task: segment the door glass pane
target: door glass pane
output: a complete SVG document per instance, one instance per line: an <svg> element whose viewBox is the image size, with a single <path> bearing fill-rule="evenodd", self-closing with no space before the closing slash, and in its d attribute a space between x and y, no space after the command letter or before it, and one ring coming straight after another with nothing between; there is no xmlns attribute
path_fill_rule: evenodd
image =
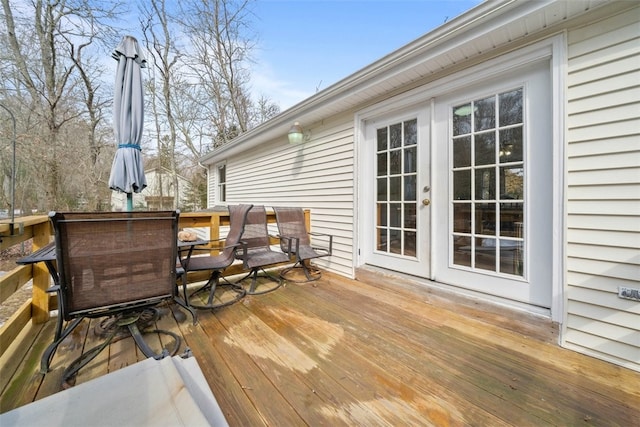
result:
<svg viewBox="0 0 640 427"><path fill-rule="evenodd" d="M495 143L495 132L491 132L487 133L480 134L475 137L475 165L482 165L495 164L495 154L496 150Z"/></svg>
<svg viewBox="0 0 640 427"><path fill-rule="evenodd" d="M471 200L471 170L463 170L461 171L455 171L453 178L454 181L453 186L454 192L453 196L454 200Z"/></svg>
<svg viewBox="0 0 640 427"><path fill-rule="evenodd" d="M390 177L389 180L389 196L391 201L397 201L401 200L402 190L401 186L402 186L402 177Z"/></svg>
<svg viewBox="0 0 640 427"><path fill-rule="evenodd" d="M417 205L414 203L404 203L404 229L416 229L416 209Z"/></svg>
<svg viewBox="0 0 640 427"><path fill-rule="evenodd" d="M408 148L404 150L404 173L415 173L417 170L417 151L416 147L411 147L413 148Z"/></svg>
<svg viewBox="0 0 640 427"><path fill-rule="evenodd" d="M387 210L388 204L382 203L378 203L377 206L377 225L380 226L386 226L388 225L387 220Z"/></svg>
<svg viewBox="0 0 640 427"><path fill-rule="evenodd" d="M485 98L474 102L474 132L495 128L495 97Z"/></svg>
<svg viewBox="0 0 640 427"><path fill-rule="evenodd" d="M519 202L512 203L500 203L500 236L513 237L522 238L523 210L523 203Z"/></svg>
<svg viewBox="0 0 640 427"><path fill-rule="evenodd" d="M389 174L400 174L401 172L401 154L402 154L401 150L397 150L389 152L389 164L390 162Z"/></svg>
<svg viewBox="0 0 640 427"><path fill-rule="evenodd" d="M401 225L402 211L401 207L402 205L398 203L393 203L391 204L390 205L389 213L390 225L392 227L400 227Z"/></svg>
<svg viewBox="0 0 640 427"><path fill-rule="evenodd" d="M451 140L453 157L451 167L453 183L450 202L453 207L452 237L453 241L453 263L458 266L503 274L523 276L525 261L523 256L526 202L524 188L525 184L523 102L523 89L519 88L453 107L450 118L454 136Z"/></svg>
<svg viewBox="0 0 640 427"><path fill-rule="evenodd" d="M377 176L383 176L387 175L387 152L377 153Z"/></svg>
<svg viewBox="0 0 640 427"><path fill-rule="evenodd" d="M453 135L455 136L467 134L471 132L471 114L472 108L470 102L469 104L465 104L454 107L452 113L453 131Z"/></svg>
<svg viewBox="0 0 640 427"><path fill-rule="evenodd" d="M388 200L387 197L387 178L385 177L383 178L378 178L377 181L377 201L384 201Z"/></svg>
<svg viewBox="0 0 640 427"><path fill-rule="evenodd" d="M507 199L514 199L521 200L524 195L524 167L500 167L500 181L501 185L500 192L500 199L504 200Z"/></svg>
<svg viewBox="0 0 640 427"><path fill-rule="evenodd" d="M496 271L496 239L490 238L477 238L473 240L476 242L475 249L474 267L478 269L493 271Z"/></svg>
<svg viewBox="0 0 640 427"><path fill-rule="evenodd" d="M402 254L402 234L401 230L395 229L389 229L389 252L396 254Z"/></svg>
<svg viewBox="0 0 640 427"><path fill-rule="evenodd" d="M410 175L404 177L404 188L405 192L404 199L406 201L416 201L416 175Z"/></svg>
<svg viewBox="0 0 640 427"><path fill-rule="evenodd" d="M506 126L521 123L523 122L522 95L522 88L501 94L499 96L499 110L500 126Z"/></svg>
<svg viewBox="0 0 640 427"><path fill-rule="evenodd" d="M471 203L456 203L453 205L454 209L454 220L453 231L459 233L472 233L471 224Z"/></svg>
<svg viewBox="0 0 640 427"><path fill-rule="evenodd" d="M401 124L394 124L389 127L390 143L390 148L392 149L401 147L402 143L402 128Z"/></svg>
<svg viewBox="0 0 640 427"><path fill-rule="evenodd" d="M462 137L453 139L453 156L454 168L465 167L471 166L471 137Z"/></svg>
<svg viewBox="0 0 640 427"><path fill-rule="evenodd" d="M386 203L377 203L376 244L377 250L404 256L416 257L416 225L418 184L417 179L417 143L418 133L417 119L414 118L377 129L377 148L375 169L377 173L377 201Z"/></svg>
<svg viewBox="0 0 640 427"><path fill-rule="evenodd" d="M453 243L454 257L453 262L457 265L468 267L472 267L471 260L472 250L471 239L470 237L460 236L454 236L454 245Z"/></svg>
<svg viewBox="0 0 640 427"><path fill-rule="evenodd" d="M496 207L495 203L476 203L475 217L476 215L475 228L476 234L489 235L496 235Z"/></svg>
<svg viewBox="0 0 640 427"><path fill-rule="evenodd" d="M382 128L377 130L377 151L382 151L387 150L387 146L388 132L387 128Z"/></svg>
<svg viewBox="0 0 640 427"><path fill-rule="evenodd" d="M404 130L405 134L404 139L404 146L415 145L417 144L417 119L415 119L404 122Z"/></svg>
<svg viewBox="0 0 640 427"><path fill-rule="evenodd" d="M495 199L495 168L491 167L492 168L484 168L476 170L475 179L475 200L491 200Z"/></svg>
<svg viewBox="0 0 640 427"><path fill-rule="evenodd" d="M523 160L523 149L522 130L522 126L518 126L518 127L500 130L500 163L515 162L519 162Z"/></svg>
<svg viewBox="0 0 640 427"><path fill-rule="evenodd" d="M404 231L404 248L403 255L415 257L416 253L416 232L412 231Z"/></svg>
<svg viewBox="0 0 640 427"><path fill-rule="evenodd" d="M522 275L522 257L521 242L519 241L500 239L500 272L508 274L518 275Z"/></svg>
<svg viewBox="0 0 640 427"><path fill-rule="evenodd" d="M388 244L387 229L385 228L376 228L377 238L377 244L376 246L378 251L387 251L388 249Z"/></svg>

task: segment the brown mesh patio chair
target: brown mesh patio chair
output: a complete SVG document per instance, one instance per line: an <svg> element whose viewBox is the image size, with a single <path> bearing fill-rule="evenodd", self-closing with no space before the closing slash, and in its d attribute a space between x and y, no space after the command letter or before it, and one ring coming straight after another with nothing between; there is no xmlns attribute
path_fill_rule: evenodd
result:
<svg viewBox="0 0 640 427"><path fill-rule="evenodd" d="M272 250L270 246L270 236L268 230L267 218L266 211L264 206L254 206L248 213L244 231L241 239L246 246L246 252L236 252L236 257L242 260L245 269L250 269L250 272L238 282L242 282L251 277L251 282L246 293L254 295L274 291L282 285L282 280L278 277L273 276L265 270L266 267L285 262L289 260L289 256L285 253ZM263 273L262 277L267 278L269 282L261 281L258 284L258 275L261 270Z"/></svg>
<svg viewBox="0 0 640 427"><path fill-rule="evenodd" d="M309 232L307 229L303 210L301 208L283 207L274 207L282 250L295 257L295 262L294 266L282 270L280 274L282 278L295 282L317 281L321 276L321 271L311 266L308 260L332 255L333 236L328 234L315 232ZM305 273L306 280L296 280L293 273L294 269L300 269Z"/></svg>
<svg viewBox="0 0 640 427"><path fill-rule="evenodd" d="M152 212L51 213L50 217L55 233L56 258L58 283L48 291L56 291L58 295L59 321L55 340L46 350L41 360L41 371L47 372L53 356L58 346L80 323L85 318L95 318L107 316L114 320L103 344L86 351L63 372L63 380L68 379L98 354L114 337L117 331L128 330L138 346L147 357L161 358L171 353L166 348L157 354L147 345L139 328L149 324L150 317L157 317L158 311L150 308L164 301L176 301L186 308L186 304L178 298L176 284L177 235L179 213L174 211ZM153 332L168 334L174 338L174 354L180 345L180 337L170 332L157 330ZM63 319L68 323L62 332Z"/></svg>
<svg viewBox="0 0 640 427"><path fill-rule="evenodd" d="M243 233L248 212L253 206L249 204L233 205L228 206L230 221L230 229L224 241L224 246L219 254L211 255L211 248L194 248L192 254L188 251L182 251L181 262L185 272L182 276L183 292L188 306L200 309L213 309L222 307L232 304L245 296L246 292L241 285L227 281L222 275L223 271L235 261L235 251L242 250L243 244L240 240ZM187 273L195 271L211 271L211 275L204 285L188 295L186 279ZM207 251L203 256L198 254L203 251ZM206 295L206 302L203 301L202 295ZM220 242L223 240L213 240L210 242ZM185 252L189 253L189 256L184 256Z"/></svg>

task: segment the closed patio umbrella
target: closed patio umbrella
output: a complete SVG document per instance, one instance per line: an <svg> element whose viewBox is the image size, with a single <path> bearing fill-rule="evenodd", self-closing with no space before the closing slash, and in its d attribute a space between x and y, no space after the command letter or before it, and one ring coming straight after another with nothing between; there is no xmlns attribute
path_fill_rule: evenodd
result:
<svg viewBox="0 0 640 427"><path fill-rule="evenodd" d="M113 190L127 193L127 211L133 211L133 192L139 193L147 186L142 161L140 143L142 138L144 117L144 103L141 72L141 68L146 67L146 63L136 39L131 36L125 36L115 50L112 56L118 61L115 83L114 110L114 130L118 147L112 165L109 181L109 187Z"/></svg>

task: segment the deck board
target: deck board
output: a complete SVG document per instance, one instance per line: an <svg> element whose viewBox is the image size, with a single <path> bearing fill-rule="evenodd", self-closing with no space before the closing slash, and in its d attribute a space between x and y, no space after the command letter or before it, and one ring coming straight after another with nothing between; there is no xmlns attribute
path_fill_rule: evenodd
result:
<svg viewBox="0 0 640 427"><path fill-rule="evenodd" d="M239 365L243 359L235 359L221 351L218 342L224 334L224 329L215 316L209 316L203 313L199 324L196 328L190 324L182 324L181 329L185 338L186 344L192 351L197 360L207 360L209 363L200 363L201 368L230 425L244 426L253 425L251 426L265 425L264 420L257 410L248 410L255 407L246 392L246 388L229 367Z"/></svg>
<svg viewBox="0 0 640 427"><path fill-rule="evenodd" d="M286 336L298 336L300 347L318 355L318 368L325 371L350 392L350 398L335 402L332 409L349 425L362 420L350 420L346 417L353 411L367 417L367 423L377 424L376 420L385 419L393 425L406 423L413 424L424 417L422 412L426 411L441 424L455 425L463 422L457 410L441 411L439 402L448 401L451 407L456 407L459 388L453 393L440 382L426 382L421 374L430 367L414 365L421 360L415 354L407 353L403 338L390 337L379 327L371 334L371 322L356 314L352 317L343 315L335 319L341 323L332 323L330 315L324 318L318 317L331 311L330 305L316 299L305 303L304 295L287 301L286 310L269 308L268 302L253 302L263 305L264 317L283 317L290 327L286 332ZM477 407L467 407L466 416L472 424L474 419L486 421L492 419L487 412ZM441 381L446 373L439 372ZM490 424L499 424L496 418Z"/></svg>
<svg viewBox="0 0 640 427"><path fill-rule="evenodd" d="M376 363L370 369L370 377L375 378L374 386L378 386L377 395L389 394L391 384L396 383L395 378L400 380L399 390L394 397L401 396L405 402L410 395L416 400L415 406L428 408L432 417L437 415L439 420L454 424L490 424L497 425L502 422L491 413L503 411L508 402L494 399L484 399L484 391L478 385L467 381L468 372L462 370L462 364L453 363L447 341L448 337L442 334L434 338L434 332L422 326L418 328L414 321L405 317L390 318L388 313L381 312L374 305L350 298L350 290L341 290L339 301L333 300L327 291L325 306L321 306L316 299L307 303L301 310L316 310L313 306L318 307L316 314L321 317L327 310L335 310L336 319L346 320L347 341L344 346L363 356L359 358L355 354L349 359L358 361L349 367L356 372L361 372L364 363L371 362ZM393 377L380 382L381 373L385 373ZM480 399L477 403L470 404L479 394ZM457 408L465 407L464 417ZM325 294L325 288L314 291ZM423 341L422 336L430 337L428 342ZM361 307L366 307L366 312L361 313ZM441 355L441 358L432 358L433 355ZM298 302L305 298L297 298ZM444 405L444 410L438 408Z"/></svg>
<svg viewBox="0 0 640 427"><path fill-rule="evenodd" d="M547 319L458 299L441 293L369 276L363 281L353 281L326 272L318 283L301 285L290 283L271 293L246 297L239 303L213 311L199 310L197 325L177 306L159 308L163 314L154 326L182 336L181 352L191 349L231 426L288 425L507 425L530 426L557 425L591 425L630 426L640 418L640 373L560 348L554 341L554 328ZM63 368L80 353L100 342L93 327L98 320L85 321L61 346L52 363L52 370L44 377L37 372L40 353L51 340L53 322L30 332L34 344L21 362L6 365L20 372L4 385L0 402L2 412L55 392ZM129 338L113 342L98 358L79 372L77 384L118 369L145 358ZM146 338L154 350L172 344L169 336L151 334Z"/></svg>

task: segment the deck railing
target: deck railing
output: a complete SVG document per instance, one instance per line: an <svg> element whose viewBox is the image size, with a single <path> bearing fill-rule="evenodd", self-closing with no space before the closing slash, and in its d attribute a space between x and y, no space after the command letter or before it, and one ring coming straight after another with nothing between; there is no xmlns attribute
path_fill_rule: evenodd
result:
<svg viewBox="0 0 640 427"><path fill-rule="evenodd" d="M0 277L0 303L4 303L13 294L29 281L33 279L33 289L31 298L27 299L13 314L0 329L0 357L30 321L37 324L48 322L51 310L57 308L57 299L55 295L45 292L51 286L51 278L47 269L43 263L19 266ZM6 221L0 222L0 250L4 250L15 246L32 239L32 252L48 244L53 238L48 216L42 215L16 218L15 222L20 224L20 228L14 227ZM212 211L210 212L193 212L181 213L179 219L179 228L203 228L208 229L208 235L211 240L219 239L225 235L220 233L229 223L229 214L225 211ZM188 275L188 281L192 282L205 279L207 272L199 272ZM233 265L225 271L225 275L231 275L241 273L242 265ZM306 229L310 229L310 210L305 210ZM268 223L276 223L274 212L267 211ZM214 253L219 246L212 242L209 246Z"/></svg>

